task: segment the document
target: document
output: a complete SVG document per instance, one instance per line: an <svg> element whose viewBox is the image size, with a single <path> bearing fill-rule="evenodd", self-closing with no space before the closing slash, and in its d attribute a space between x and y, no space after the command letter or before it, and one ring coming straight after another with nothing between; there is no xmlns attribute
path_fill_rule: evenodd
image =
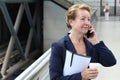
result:
<svg viewBox="0 0 120 80"><path fill-rule="evenodd" d="M91 58L92 57L84 56L70 52L71 51L66 50L65 65L64 63L63 74L65 76L70 75L81 72L87 68L88 68Z"/></svg>

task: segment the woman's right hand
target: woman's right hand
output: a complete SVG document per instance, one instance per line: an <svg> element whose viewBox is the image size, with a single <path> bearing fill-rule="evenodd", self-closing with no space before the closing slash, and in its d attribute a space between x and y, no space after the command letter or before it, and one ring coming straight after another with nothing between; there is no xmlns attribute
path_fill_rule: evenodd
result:
<svg viewBox="0 0 120 80"><path fill-rule="evenodd" d="M82 80L87 80L96 78L98 75L98 70L95 68L87 68L89 69L85 69L82 73L81 71Z"/></svg>

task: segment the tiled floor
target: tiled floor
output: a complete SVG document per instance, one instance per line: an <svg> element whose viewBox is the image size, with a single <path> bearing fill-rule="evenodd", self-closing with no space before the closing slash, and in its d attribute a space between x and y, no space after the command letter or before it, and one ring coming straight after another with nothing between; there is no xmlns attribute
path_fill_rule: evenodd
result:
<svg viewBox="0 0 120 80"><path fill-rule="evenodd" d="M99 76L100 80L120 80L119 73L120 75L120 16L115 16L117 17L110 17L110 20L106 21L105 22L104 17L102 17L98 18L95 24L94 25L95 28L98 35L99 39L104 41L105 43L114 54L117 60L117 64L115 66L111 67L106 67L108 68L102 67L100 67L100 72Z"/></svg>

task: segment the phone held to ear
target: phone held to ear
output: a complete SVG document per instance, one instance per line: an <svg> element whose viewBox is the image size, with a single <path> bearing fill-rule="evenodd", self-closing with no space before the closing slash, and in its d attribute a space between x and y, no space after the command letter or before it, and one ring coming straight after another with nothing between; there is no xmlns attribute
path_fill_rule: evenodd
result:
<svg viewBox="0 0 120 80"><path fill-rule="evenodd" d="M94 34L89 32L91 31L89 29L86 35L87 37L88 38L93 37Z"/></svg>

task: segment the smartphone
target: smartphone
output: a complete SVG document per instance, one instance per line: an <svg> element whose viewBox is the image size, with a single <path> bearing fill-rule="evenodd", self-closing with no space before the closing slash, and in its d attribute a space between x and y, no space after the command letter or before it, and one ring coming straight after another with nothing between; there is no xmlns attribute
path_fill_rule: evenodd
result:
<svg viewBox="0 0 120 80"><path fill-rule="evenodd" d="M89 32L91 31L89 29L86 35L87 37L88 38L93 37L94 34Z"/></svg>

